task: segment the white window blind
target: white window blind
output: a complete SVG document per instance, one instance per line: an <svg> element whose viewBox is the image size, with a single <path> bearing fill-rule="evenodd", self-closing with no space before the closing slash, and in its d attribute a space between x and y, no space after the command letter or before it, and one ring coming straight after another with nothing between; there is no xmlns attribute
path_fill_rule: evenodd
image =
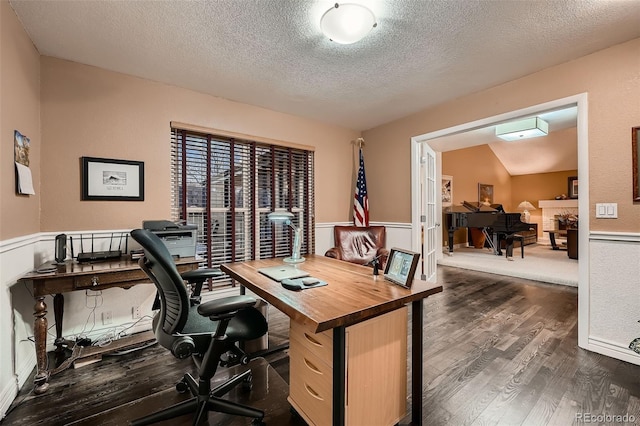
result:
<svg viewBox="0 0 640 426"><path fill-rule="evenodd" d="M172 128L171 190L172 204L172 220L197 225L197 254L204 259L202 267L216 267L224 263L290 255L293 236L289 226L274 225L267 220L267 214L272 211L291 211L295 216L293 222L303 230L302 254L314 252L314 187L313 176L314 160L312 151L230 138ZM209 284L209 288L230 284L230 278L221 278Z"/></svg>

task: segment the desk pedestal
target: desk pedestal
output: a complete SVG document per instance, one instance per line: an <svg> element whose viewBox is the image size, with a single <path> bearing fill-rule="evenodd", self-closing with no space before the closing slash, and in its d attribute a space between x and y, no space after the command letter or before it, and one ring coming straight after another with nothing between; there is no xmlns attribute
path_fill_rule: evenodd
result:
<svg viewBox="0 0 640 426"><path fill-rule="evenodd" d="M288 399L292 406L309 425L336 424L331 413L343 413L345 425L361 425L365 424L396 425L406 414L407 388L407 308L403 307L391 312L340 330L336 329L315 334L303 325L292 321L290 332L290 395ZM336 356L336 340L334 334L344 331L343 356ZM334 402L344 400L342 409L334 410Z"/></svg>

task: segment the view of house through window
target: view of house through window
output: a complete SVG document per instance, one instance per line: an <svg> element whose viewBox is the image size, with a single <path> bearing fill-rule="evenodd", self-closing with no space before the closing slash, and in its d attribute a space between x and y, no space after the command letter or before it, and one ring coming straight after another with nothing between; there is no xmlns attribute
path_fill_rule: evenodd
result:
<svg viewBox="0 0 640 426"><path fill-rule="evenodd" d="M291 211L294 215L293 223L303 230L302 253L314 252L314 212L313 152L303 150L223 137L172 128L172 220L198 226L196 254L203 258L202 267L216 267L224 263L290 255L293 234L290 226L270 223L266 215L273 211ZM231 284L229 277L215 281L209 288Z"/></svg>

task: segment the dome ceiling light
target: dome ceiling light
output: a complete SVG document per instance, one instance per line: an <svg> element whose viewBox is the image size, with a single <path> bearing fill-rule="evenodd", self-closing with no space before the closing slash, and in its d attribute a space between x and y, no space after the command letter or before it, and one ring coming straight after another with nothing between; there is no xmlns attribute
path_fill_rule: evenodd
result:
<svg viewBox="0 0 640 426"><path fill-rule="evenodd" d="M340 5L336 2L335 6L325 12L320 21L320 25L323 32L329 39L337 43L344 44L351 44L361 40L377 25L375 16L371 10L364 6L357 4L349 3Z"/></svg>

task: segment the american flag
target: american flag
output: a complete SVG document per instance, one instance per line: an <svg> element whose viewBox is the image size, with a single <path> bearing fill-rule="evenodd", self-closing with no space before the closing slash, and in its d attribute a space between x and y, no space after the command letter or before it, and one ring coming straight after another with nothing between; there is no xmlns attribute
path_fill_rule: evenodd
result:
<svg viewBox="0 0 640 426"><path fill-rule="evenodd" d="M359 170L355 189L354 204L354 222L355 226L369 226L369 206L365 173L364 160L362 150L360 147L359 154Z"/></svg>

